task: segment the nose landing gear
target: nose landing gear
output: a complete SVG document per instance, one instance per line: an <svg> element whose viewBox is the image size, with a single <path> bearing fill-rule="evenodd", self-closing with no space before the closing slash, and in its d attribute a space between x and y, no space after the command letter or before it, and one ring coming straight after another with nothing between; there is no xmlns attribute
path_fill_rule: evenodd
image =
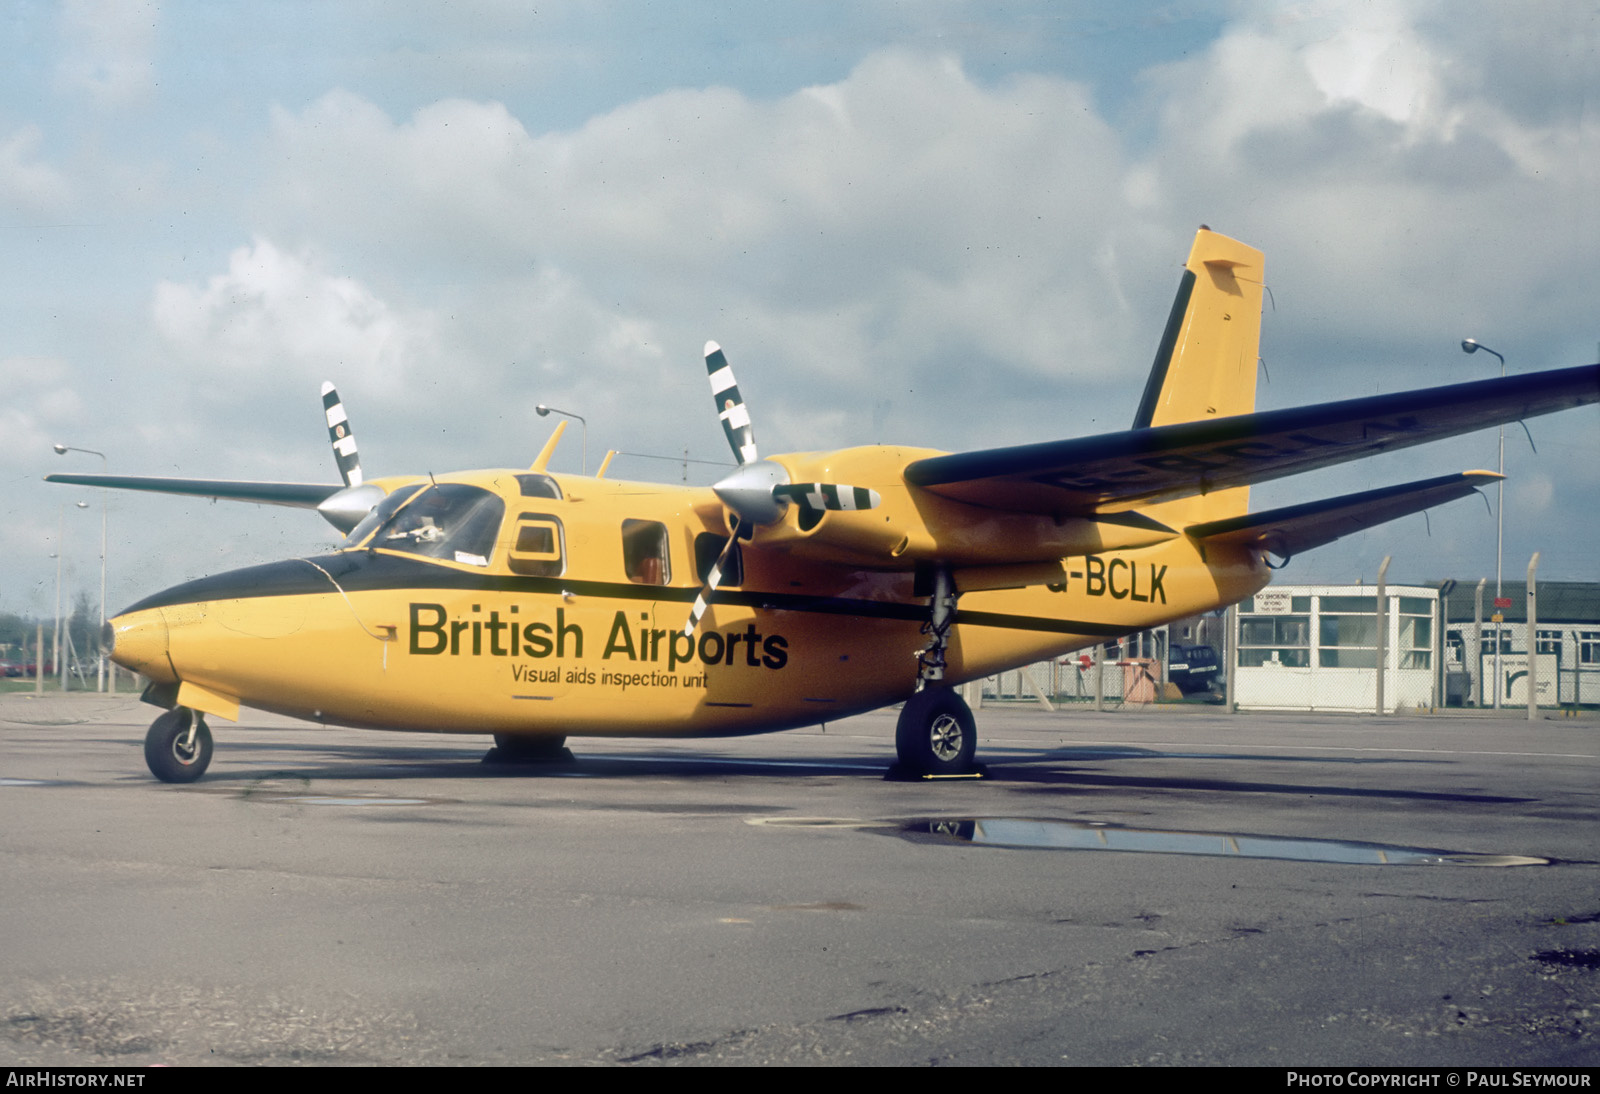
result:
<svg viewBox="0 0 1600 1094"><path fill-rule="evenodd" d="M145 738L144 753L149 770L161 781L172 783L194 782L203 775L212 758L213 744L210 732L200 712L181 706L163 713L151 725Z"/></svg>

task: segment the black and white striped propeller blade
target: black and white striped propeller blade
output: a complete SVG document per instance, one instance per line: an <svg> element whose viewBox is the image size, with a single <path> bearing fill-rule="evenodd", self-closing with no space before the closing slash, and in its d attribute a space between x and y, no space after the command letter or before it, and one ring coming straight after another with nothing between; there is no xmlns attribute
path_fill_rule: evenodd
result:
<svg viewBox="0 0 1600 1094"><path fill-rule="evenodd" d="M786 498L805 508L820 512L865 510L875 508L882 502L880 497L874 490L833 483L778 484L772 488L773 498Z"/></svg>
<svg viewBox="0 0 1600 1094"><path fill-rule="evenodd" d="M749 413L744 403L731 369L721 348L715 341L707 341L704 351L707 372L715 403L726 436L737 460L742 465L752 463L759 459Z"/></svg>
<svg viewBox="0 0 1600 1094"><path fill-rule="evenodd" d="M321 501L317 506L317 512L347 536L386 494L380 486L364 483L356 442L340 397L331 382L324 382L320 388L330 440L344 487Z"/></svg>
<svg viewBox="0 0 1600 1094"><path fill-rule="evenodd" d="M739 519L735 513L731 521L731 533L726 543L705 579L704 585L694 601L691 612L683 632L686 636L693 637L700 620L706 612L727 568L730 557L736 548L740 526Z"/></svg>
<svg viewBox="0 0 1600 1094"><path fill-rule="evenodd" d="M359 486L363 480L356 443L342 402L332 382L323 382L321 392L330 439L341 477L346 487Z"/></svg>

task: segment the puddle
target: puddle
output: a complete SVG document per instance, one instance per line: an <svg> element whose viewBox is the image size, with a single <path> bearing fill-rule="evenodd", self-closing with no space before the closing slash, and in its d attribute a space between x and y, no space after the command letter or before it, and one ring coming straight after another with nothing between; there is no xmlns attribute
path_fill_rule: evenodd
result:
<svg viewBox="0 0 1600 1094"><path fill-rule="evenodd" d="M880 826L880 822L843 818L771 816L767 817L747 817L745 823L757 826L816 828L867 828Z"/></svg>
<svg viewBox="0 0 1600 1094"><path fill-rule="evenodd" d="M1174 831L1123 827L1100 822L1011 819L1007 818L920 819L900 826L899 833L1000 848L1131 852L1252 858L1355 865L1424 865L1502 867L1550 864L1548 859L1523 855L1485 854L1363 842L1267 836L1255 834Z"/></svg>
<svg viewBox="0 0 1600 1094"><path fill-rule="evenodd" d="M270 799L280 802L314 805L357 806L392 806L433 804L426 798L372 797L293 796L283 796Z"/></svg>
<svg viewBox="0 0 1600 1094"><path fill-rule="evenodd" d="M301 792L252 789L241 792L237 790L224 788L205 788L209 792L253 803L356 807L384 807L433 805L450 803L452 799L416 797L396 797L376 795L342 795L314 794Z"/></svg>

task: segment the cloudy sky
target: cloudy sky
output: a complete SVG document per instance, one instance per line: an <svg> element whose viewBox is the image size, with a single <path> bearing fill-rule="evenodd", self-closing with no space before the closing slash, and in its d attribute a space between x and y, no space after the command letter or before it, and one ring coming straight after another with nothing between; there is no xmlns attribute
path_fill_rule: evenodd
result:
<svg viewBox="0 0 1600 1094"><path fill-rule="evenodd" d="M1512 373L1592 362L1600 355L1600 10L1591 3L872 2L732 3L287 0L258 3L15 0L0 21L0 610L52 612L59 543L68 592L98 588L99 494L39 483L47 472L100 470L97 457L51 452L53 442L104 451L113 472L333 482L317 387L331 378L344 394L369 475L528 464L551 428L532 408L546 402L586 416L590 449L727 462L699 356L708 337L728 348L766 453L885 441L957 450L1109 432L1130 422L1195 227L1203 222L1265 250L1272 297L1264 322L1262 409L1493 376L1495 359L1458 348L1469 335L1505 353ZM122 494L110 498L110 608L191 576L325 547L332 531L311 513ZM1600 579L1600 407L1533 421L1507 431L1506 575L1519 578L1537 548L1544 578ZM1294 560L1283 581L1360 581L1392 553L1391 581L1494 575L1494 517L1471 498ZM1255 489L1258 508L1496 463L1493 431ZM631 457L612 476L679 481L680 463ZM572 429L555 466L578 471L581 445Z"/></svg>

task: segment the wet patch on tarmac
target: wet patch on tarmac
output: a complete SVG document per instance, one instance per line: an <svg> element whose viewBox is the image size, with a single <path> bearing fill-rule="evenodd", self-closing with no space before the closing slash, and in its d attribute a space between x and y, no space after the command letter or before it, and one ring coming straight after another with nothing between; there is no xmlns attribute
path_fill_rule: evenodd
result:
<svg viewBox="0 0 1600 1094"><path fill-rule="evenodd" d="M891 830L905 837L996 848L1128 852L1268 859L1350 865L1412 865L1500 867L1552 864L1550 859L1525 855L1489 854L1363 842L1235 833L1197 832L1131 828L1091 821L1037 820L997 817L993 818L927 818L904 823Z"/></svg>
<svg viewBox="0 0 1600 1094"><path fill-rule="evenodd" d="M1600 950L1592 949L1569 950L1563 949L1539 951L1532 955L1533 959L1548 966L1588 969L1600 969Z"/></svg>
<svg viewBox="0 0 1600 1094"><path fill-rule="evenodd" d="M243 789L219 787L215 788L198 788L198 792L222 795L253 803L356 807L382 807L457 804L457 799L434 797L404 797L375 794L320 794L308 792L308 788L282 789L262 786L258 784Z"/></svg>

